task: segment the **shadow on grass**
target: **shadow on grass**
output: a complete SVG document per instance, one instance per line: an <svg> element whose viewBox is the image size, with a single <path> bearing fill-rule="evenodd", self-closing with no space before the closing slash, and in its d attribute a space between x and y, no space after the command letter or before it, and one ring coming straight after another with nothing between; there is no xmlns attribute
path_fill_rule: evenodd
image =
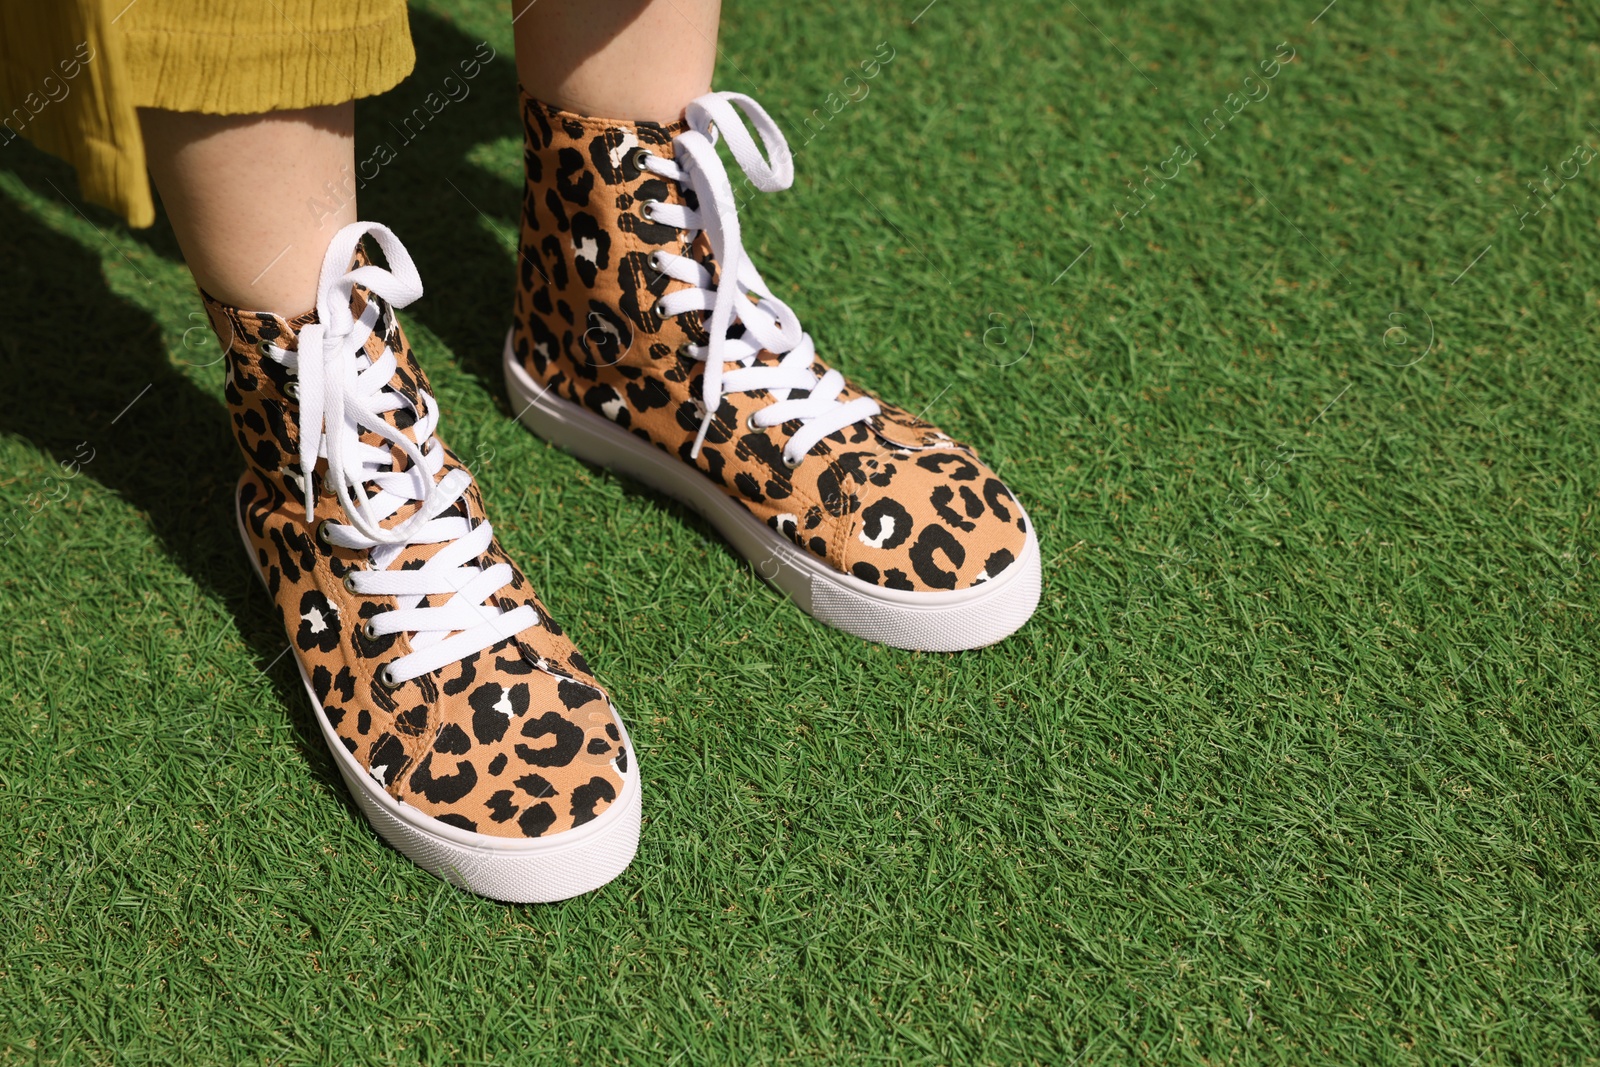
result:
<svg viewBox="0 0 1600 1067"><path fill-rule="evenodd" d="M374 172L358 191L361 217L385 222L401 237L417 264L429 293L404 314L431 330L475 378L506 407L500 356L512 313L517 256L493 230L515 237L521 224L521 129L517 76L512 56L434 16L413 9L411 19L418 60L413 73L394 90L357 103L357 177ZM515 175L495 175L471 157L482 144L514 139L519 163ZM376 167L385 147L393 160ZM465 76L477 64L476 77ZM430 114L429 100L440 110Z"/></svg>
<svg viewBox="0 0 1600 1067"><path fill-rule="evenodd" d="M0 233L5 233L7 254L0 258L0 292L7 294L0 324L0 378L6 385L5 403L0 406L0 431L25 438L58 462L94 452L80 473L112 491L141 513L166 552L208 596L225 606L282 704L290 710L298 744L315 776L334 789L352 813L358 813L327 750L292 661L283 654L289 640L243 555L233 517L233 490L243 466L221 399L194 384L171 364L155 320L107 287L100 255L51 229L6 198L0 197ZM55 162L32 152L20 161L8 160L29 178L71 181L69 174L51 174Z"/></svg>

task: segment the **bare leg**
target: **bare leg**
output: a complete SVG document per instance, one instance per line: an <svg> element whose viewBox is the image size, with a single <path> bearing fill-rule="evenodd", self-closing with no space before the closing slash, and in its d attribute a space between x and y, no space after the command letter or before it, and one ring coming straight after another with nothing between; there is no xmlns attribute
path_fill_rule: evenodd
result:
<svg viewBox="0 0 1600 1067"><path fill-rule="evenodd" d="M534 98L578 114L620 119L672 122L679 118L686 103L710 90L720 15L720 0L514 0L517 68L523 88Z"/></svg>
<svg viewBox="0 0 1600 1067"><path fill-rule="evenodd" d="M313 308L322 257L337 229L357 219L354 186L354 106L348 104L256 115L223 116L142 109L140 114L151 174L186 260L199 286L226 305L290 316Z"/></svg>

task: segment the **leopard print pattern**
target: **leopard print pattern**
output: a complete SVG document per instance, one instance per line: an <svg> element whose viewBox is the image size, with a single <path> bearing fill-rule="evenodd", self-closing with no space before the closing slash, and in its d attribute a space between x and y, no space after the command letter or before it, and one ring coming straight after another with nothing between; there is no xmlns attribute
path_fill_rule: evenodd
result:
<svg viewBox="0 0 1600 1067"><path fill-rule="evenodd" d="M905 410L880 401L883 414L829 435L793 470L782 459L782 446L800 423L758 430L746 421L770 399L764 391L724 396L698 459L689 454L701 420L702 364L683 353L682 345L707 341L702 312L663 319L653 309L663 293L685 287L648 266L653 250L693 256L715 271L706 241L642 216L641 202L691 203L692 193L637 166L636 151L672 156L672 139L686 127L580 117L545 105L524 94L525 185L513 349L524 369L557 396L585 407L698 468L760 520L838 570L875 585L909 591L959 590L993 578L1018 559L1029 537L1026 516L1008 488L971 450ZM864 395L849 385L840 400ZM828 368L820 359L813 366L820 377Z"/></svg>
<svg viewBox="0 0 1600 1067"><path fill-rule="evenodd" d="M377 680L380 666L410 651L408 634L365 636L364 620L395 606L394 597L357 595L344 588L344 575L366 563L367 552L327 545L306 520L290 372L261 350L266 343L293 351L298 330L316 319L314 313L288 319L226 307L203 293L212 324L227 349L226 399L247 467L238 489L237 506L256 562L328 723L354 758L390 795L454 827L496 837L532 838L557 834L597 818L620 795L632 764L615 706L515 564L513 581L498 594L503 610L530 604L538 614L538 627L392 689ZM366 349L375 360L387 344L399 364L391 386L419 407L428 383L390 309ZM347 521L336 495L317 490L326 461L320 461L314 486L317 520ZM485 520L481 496L475 484L455 507L475 523ZM407 548L393 566L418 568L442 545ZM478 563L485 567L509 560L496 540ZM404 408L386 417L402 429L416 417ZM352 311L359 317L370 294L358 287ZM444 473L464 465L447 449ZM367 444L384 444L369 430Z"/></svg>

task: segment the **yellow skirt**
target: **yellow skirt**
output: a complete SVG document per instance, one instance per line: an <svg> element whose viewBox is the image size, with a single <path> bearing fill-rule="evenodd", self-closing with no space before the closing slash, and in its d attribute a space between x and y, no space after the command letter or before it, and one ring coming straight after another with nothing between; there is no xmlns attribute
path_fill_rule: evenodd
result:
<svg viewBox="0 0 1600 1067"><path fill-rule="evenodd" d="M335 104L389 90L412 71L414 59L405 0L60 0L56 2L0 3L0 156L20 136L74 165L84 198L123 214L133 227L149 226L155 219L136 108L145 107L224 114L243 114Z"/></svg>

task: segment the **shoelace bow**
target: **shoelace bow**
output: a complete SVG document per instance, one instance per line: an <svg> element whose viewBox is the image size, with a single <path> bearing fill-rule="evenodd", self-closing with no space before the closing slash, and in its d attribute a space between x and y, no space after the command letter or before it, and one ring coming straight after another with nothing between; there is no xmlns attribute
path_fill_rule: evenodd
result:
<svg viewBox="0 0 1600 1067"><path fill-rule="evenodd" d="M356 595L396 597L396 608L371 617L365 624L368 637L408 632L412 651L387 664L379 674L384 684L397 685L494 645L538 623L538 613L528 604L506 612L489 599L513 580L508 562L482 568L473 562L492 545L492 527L486 520L475 526L463 515L447 515L473 482L469 473L457 467L440 479L445 449L433 436L439 419L436 401L424 391L416 404L389 386L397 369L396 355L386 345L381 357L372 361L363 348L382 315L379 299L369 299L359 320L351 312L352 289L358 284L392 307L404 307L422 295L422 283L413 261L396 236L384 225L357 222L341 229L329 245L321 270L316 322L299 330L297 351L270 347L266 353L296 374L300 471L308 523L315 520L316 466L319 456L327 460L323 483L335 490L349 524L324 520L316 534L331 545L369 552L370 567L350 572L345 587ZM361 238L369 233L375 237L391 269L371 265L347 269ZM409 546L444 544L418 569L390 569ZM386 422L383 414L408 409L416 418L407 433ZM360 440L365 429L401 451L408 464L396 471L393 450ZM414 512L390 528L381 525L403 507L416 503ZM417 607L422 598L452 594L441 606Z"/></svg>
<svg viewBox="0 0 1600 1067"><path fill-rule="evenodd" d="M689 232L686 245L703 231L720 270L717 278L695 258L658 251L650 258L654 270L692 287L665 294L655 306L658 314L665 318L693 311L710 311L708 345L689 345L689 355L705 362L701 401L705 410L690 456L697 457L725 393L767 390L777 399L749 417L752 428L768 428L796 419L803 424L784 445L783 460L793 468L826 436L881 412L876 400L863 396L847 402L838 399L846 383L842 374L832 368L819 378L812 370L814 346L792 309L770 292L743 247L732 185L715 147L718 136L724 138L735 161L758 190L772 192L788 188L793 178L793 159L780 129L759 104L744 94L723 92L703 95L688 105L685 115L689 129L674 139L675 160L642 151L643 169L692 190L699 209L651 200L641 207L647 219ZM783 358L776 364L752 365L763 349ZM740 112L752 122L762 143L759 148ZM730 337L735 324L742 325L742 332Z"/></svg>

